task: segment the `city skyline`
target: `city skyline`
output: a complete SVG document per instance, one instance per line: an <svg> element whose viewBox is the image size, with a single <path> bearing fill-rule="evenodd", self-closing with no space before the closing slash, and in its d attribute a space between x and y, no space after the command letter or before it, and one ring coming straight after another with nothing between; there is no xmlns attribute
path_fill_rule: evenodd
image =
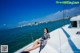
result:
<svg viewBox="0 0 80 53"><path fill-rule="evenodd" d="M19 23L24 22L25 22L29 23L37 21L43 21L41 20L45 21L46 20L57 19L57 17L53 18L49 18L50 16L51 15L52 15L56 13L58 14L59 13L63 11L64 10L70 9L78 7L80 8L79 5L68 5L64 6L66 5L63 6L61 3L60 5L55 3L57 2L54 0L1 0L0 3L0 8L1 6L0 13L0 28L5 26L8 27L14 27L19 25Z"/></svg>

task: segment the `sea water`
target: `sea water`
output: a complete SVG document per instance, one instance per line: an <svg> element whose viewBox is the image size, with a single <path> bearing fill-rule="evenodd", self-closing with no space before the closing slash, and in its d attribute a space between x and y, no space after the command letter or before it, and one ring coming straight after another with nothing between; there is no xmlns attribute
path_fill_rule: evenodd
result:
<svg viewBox="0 0 80 53"><path fill-rule="evenodd" d="M0 45L8 45L9 49L9 53L12 53L25 46L26 45L27 45L32 42L39 38L43 35L44 32L44 28L48 28L49 29L49 33L50 32L57 29L58 28L70 23L69 19L65 19L67 20L60 20L52 22L45 23L37 25L31 26L27 26L20 28L9 29L5 30L1 30L0 33Z"/></svg>

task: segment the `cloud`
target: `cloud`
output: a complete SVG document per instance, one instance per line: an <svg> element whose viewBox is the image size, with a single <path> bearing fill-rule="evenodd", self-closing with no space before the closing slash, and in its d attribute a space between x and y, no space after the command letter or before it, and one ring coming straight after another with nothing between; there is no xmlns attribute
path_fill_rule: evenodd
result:
<svg viewBox="0 0 80 53"><path fill-rule="evenodd" d="M3 24L3 26L6 26L6 24Z"/></svg>
<svg viewBox="0 0 80 53"><path fill-rule="evenodd" d="M46 16L46 19L50 20L54 19L52 20L63 18L63 14L65 18L68 16L73 16L79 14L80 14L80 5L79 7L71 8L73 9L68 9L56 12L56 13Z"/></svg>
<svg viewBox="0 0 80 53"><path fill-rule="evenodd" d="M24 21L19 22L18 24L26 24L28 22L24 20Z"/></svg>
<svg viewBox="0 0 80 53"><path fill-rule="evenodd" d="M60 11L57 12L44 17L32 20L33 21L27 21L25 20L18 23L20 25L24 25L28 23L32 23L36 21L36 22L40 22L45 21L54 20L63 18L63 14L66 19L68 15L69 17L80 14L80 5L79 7L71 8L72 9L67 9Z"/></svg>

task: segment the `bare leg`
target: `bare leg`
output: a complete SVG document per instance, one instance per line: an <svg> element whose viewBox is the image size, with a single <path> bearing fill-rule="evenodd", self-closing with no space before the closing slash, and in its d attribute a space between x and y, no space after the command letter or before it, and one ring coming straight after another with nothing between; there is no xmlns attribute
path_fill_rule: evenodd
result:
<svg viewBox="0 0 80 53"><path fill-rule="evenodd" d="M35 49L41 46L40 45L40 44L37 45L31 48L26 50L26 51L30 51Z"/></svg>
<svg viewBox="0 0 80 53"><path fill-rule="evenodd" d="M33 46L29 49L23 51L30 51L35 49L39 47L40 47L40 42L41 44L40 40L36 40L33 44Z"/></svg>
<svg viewBox="0 0 80 53"><path fill-rule="evenodd" d="M40 40L36 40L33 44L33 46L31 47L33 47L41 43Z"/></svg>

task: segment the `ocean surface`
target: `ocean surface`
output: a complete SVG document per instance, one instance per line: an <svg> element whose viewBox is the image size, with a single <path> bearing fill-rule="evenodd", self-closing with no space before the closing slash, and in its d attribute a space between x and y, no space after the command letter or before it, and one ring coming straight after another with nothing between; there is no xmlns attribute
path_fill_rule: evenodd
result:
<svg viewBox="0 0 80 53"><path fill-rule="evenodd" d="M17 28L5 30L0 30L0 45L8 45L9 49L9 53L12 53L25 46L26 45L27 45L32 42L38 38L39 38L43 35L44 31L45 26L46 27L49 29L49 33L50 32L57 29L58 28L70 23L70 21L69 20L71 19L69 19L64 20L60 20L52 22L45 23L33 26L26 26L21 28Z"/></svg>

